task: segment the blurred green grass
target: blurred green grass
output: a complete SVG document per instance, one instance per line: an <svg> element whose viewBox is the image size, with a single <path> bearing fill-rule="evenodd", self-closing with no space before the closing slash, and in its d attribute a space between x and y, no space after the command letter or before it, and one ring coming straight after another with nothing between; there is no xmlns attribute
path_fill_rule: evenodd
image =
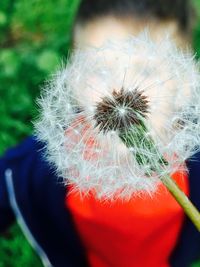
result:
<svg viewBox="0 0 200 267"><path fill-rule="evenodd" d="M57 0L56 3L52 0L3 0L0 5L0 100L0 153L4 152L6 148L16 144L32 131L32 120L37 114L35 100L39 92L39 88L43 82L58 66L63 58L67 56L70 45L73 20L80 0ZM23 236L17 225L15 225L6 233L0 237L0 267L38 267L42 266L39 260ZM200 57L200 20L199 20L194 32L194 47L198 57ZM200 0L194 0L198 10L200 10ZM200 263L195 263L194 267L200 267Z"/></svg>
<svg viewBox="0 0 200 267"><path fill-rule="evenodd" d="M35 115L36 110L34 102L39 90L39 86L60 63L63 56L67 56L67 52L70 45L71 31L74 15L78 6L79 0L60 0L56 1L38 0L16 0L3 0L0 5L0 41L0 98L5 101L1 101L0 110L1 117L0 124L0 154L9 146L13 145L20 140L26 135L30 133L32 126L30 122Z"/></svg>

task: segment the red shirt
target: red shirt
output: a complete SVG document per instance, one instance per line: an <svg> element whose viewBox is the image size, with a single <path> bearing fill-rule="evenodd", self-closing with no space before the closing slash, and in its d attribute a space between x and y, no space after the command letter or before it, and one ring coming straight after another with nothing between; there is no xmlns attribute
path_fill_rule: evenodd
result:
<svg viewBox="0 0 200 267"><path fill-rule="evenodd" d="M66 198L66 204L71 211L75 223L86 250L91 267L169 267L169 257L175 245L183 222L184 214L182 209L173 198L163 185L159 185L157 191L151 196L143 194L143 196L135 196L128 202L123 202L120 200L113 202L103 202L98 200L91 194L83 198L76 193L69 194ZM187 175L182 173L176 173L173 177L177 182L183 191L188 195L189 189Z"/></svg>

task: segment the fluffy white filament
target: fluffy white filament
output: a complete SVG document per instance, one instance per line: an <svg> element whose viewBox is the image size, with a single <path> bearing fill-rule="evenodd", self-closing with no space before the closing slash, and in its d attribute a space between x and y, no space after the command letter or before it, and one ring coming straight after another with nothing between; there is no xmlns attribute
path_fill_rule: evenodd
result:
<svg viewBox="0 0 200 267"><path fill-rule="evenodd" d="M190 53L186 54L177 49L168 38L159 43L153 43L148 36L141 36L136 38L132 37L123 42L117 43L109 42L99 49L92 48L81 51L75 51L67 67L61 70L46 84L39 102L42 114L36 124L37 137L46 143L46 151L49 161L55 164L59 176L63 177L66 184L74 184L78 190L86 192L94 190L99 198L111 198L115 197L128 198L134 193L139 193L144 190L150 193L156 188L160 176L173 173L183 167L184 162L199 149L200 139L200 92L199 88L200 80L197 63L195 63L194 58ZM95 125L94 114L97 103L105 96L111 96L113 90L119 91L122 87L126 90L141 90L149 99L149 113L145 123L148 129L148 133L154 140L157 152L164 156L169 164L165 166L158 166L160 171L147 178L145 174L148 166L139 166L134 157L134 153L141 153L137 146L130 148L125 147L117 133L112 131L105 133L101 132ZM123 109L121 109L121 116L123 116ZM146 154L150 153L147 147Z"/></svg>

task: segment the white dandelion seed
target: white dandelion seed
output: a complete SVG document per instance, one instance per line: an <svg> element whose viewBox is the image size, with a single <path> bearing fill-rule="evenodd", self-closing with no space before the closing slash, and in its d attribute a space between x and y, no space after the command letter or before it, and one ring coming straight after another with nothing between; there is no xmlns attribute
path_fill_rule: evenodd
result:
<svg viewBox="0 0 200 267"><path fill-rule="evenodd" d="M153 42L146 36L132 37L122 42L109 42L99 49L92 48L81 51L75 51L67 67L58 72L47 84L39 101L41 115L36 124L36 131L38 138L46 143L48 160L55 164L59 176L64 178L66 184L74 184L78 190L86 192L93 190L99 198L113 198L118 197L129 200L133 193L139 193L145 191L152 193L160 181L160 177L171 174L185 167L184 162L199 149L200 139L200 92L199 88L200 80L197 64L190 53L183 53L175 47L169 38L164 40L158 44Z"/></svg>

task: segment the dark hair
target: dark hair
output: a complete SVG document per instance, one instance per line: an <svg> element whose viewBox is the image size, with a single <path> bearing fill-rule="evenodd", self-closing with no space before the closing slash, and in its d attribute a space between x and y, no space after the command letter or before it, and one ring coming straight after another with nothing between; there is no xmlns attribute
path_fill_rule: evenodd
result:
<svg viewBox="0 0 200 267"><path fill-rule="evenodd" d="M190 0L82 0L80 7L78 12L77 19L83 22L86 22L91 19L98 16L113 14L116 15L127 15L148 16L153 16L158 18L169 19L173 18L177 20L183 30L187 29L190 25L190 20L192 8L191 5Z"/></svg>

